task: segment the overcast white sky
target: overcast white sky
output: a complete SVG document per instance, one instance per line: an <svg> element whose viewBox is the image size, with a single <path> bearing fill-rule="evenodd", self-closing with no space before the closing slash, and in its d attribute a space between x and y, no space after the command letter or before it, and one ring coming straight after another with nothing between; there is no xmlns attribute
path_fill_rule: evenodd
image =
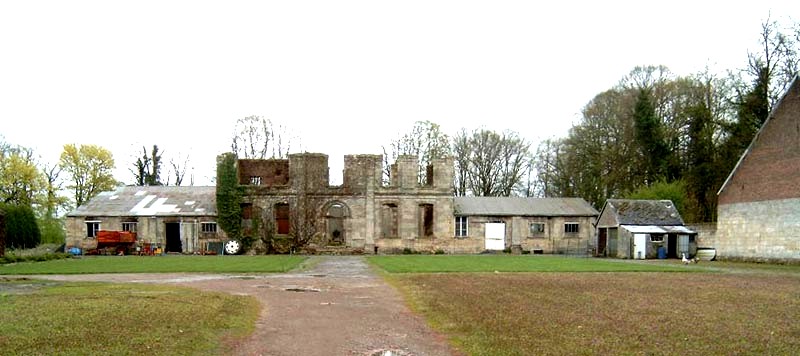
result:
<svg viewBox="0 0 800 356"><path fill-rule="evenodd" d="M116 160L118 181L133 182L129 169L142 145L158 144L169 156L188 153L197 184L211 184L216 155L229 149L235 119L258 114L288 126L301 140L304 151L328 153L332 179L340 181L343 154L375 153L418 120L437 121L450 135L461 128L514 129L535 143L544 138L566 135L585 103L615 84L636 65L665 65L678 75L692 74L708 66L719 71L744 67L748 49L756 49L761 22L769 16L786 24L800 18L800 1L762 1L745 6L707 1L644 2L640 1L345 1L30 1L0 2L0 132L7 142L33 148L47 162L56 162L64 143L98 144L111 150Z"/></svg>

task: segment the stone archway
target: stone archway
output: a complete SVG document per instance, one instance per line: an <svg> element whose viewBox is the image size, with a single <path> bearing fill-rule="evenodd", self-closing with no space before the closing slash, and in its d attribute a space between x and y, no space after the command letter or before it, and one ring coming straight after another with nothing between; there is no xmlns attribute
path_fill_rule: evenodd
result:
<svg viewBox="0 0 800 356"><path fill-rule="evenodd" d="M350 216L347 205L339 201L333 201L326 204L324 208L324 213L326 225L326 237L327 245L336 246L345 246L347 242L347 231L345 222L346 218Z"/></svg>

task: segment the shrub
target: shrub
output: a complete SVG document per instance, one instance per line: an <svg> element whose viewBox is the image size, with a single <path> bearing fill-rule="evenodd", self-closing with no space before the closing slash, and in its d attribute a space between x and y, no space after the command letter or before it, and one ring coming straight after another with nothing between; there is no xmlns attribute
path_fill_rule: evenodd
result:
<svg viewBox="0 0 800 356"><path fill-rule="evenodd" d="M41 236L34 212L29 206L10 205L6 205L1 208L5 211L5 246L12 249L31 248L37 246L40 242Z"/></svg>
<svg viewBox="0 0 800 356"><path fill-rule="evenodd" d="M441 255L445 254L445 251L441 249L436 249L434 253L436 255Z"/></svg>

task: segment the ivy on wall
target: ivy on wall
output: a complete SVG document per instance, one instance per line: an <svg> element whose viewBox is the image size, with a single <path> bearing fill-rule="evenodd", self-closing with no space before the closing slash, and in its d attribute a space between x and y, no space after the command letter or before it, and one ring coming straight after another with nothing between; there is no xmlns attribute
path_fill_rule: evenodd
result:
<svg viewBox="0 0 800 356"><path fill-rule="evenodd" d="M228 152L217 156L216 200L218 219L218 224L227 234L229 238L242 241L242 213L241 206L243 193L238 181L237 166L237 158L236 154Z"/></svg>

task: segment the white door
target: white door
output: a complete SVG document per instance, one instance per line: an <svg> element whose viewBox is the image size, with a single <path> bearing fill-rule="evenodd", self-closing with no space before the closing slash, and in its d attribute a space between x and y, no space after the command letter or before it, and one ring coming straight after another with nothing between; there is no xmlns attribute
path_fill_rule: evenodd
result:
<svg viewBox="0 0 800 356"><path fill-rule="evenodd" d="M689 236L687 235L679 235L678 238L678 256L682 256L682 254L685 254L688 259L690 257L689 248Z"/></svg>
<svg viewBox="0 0 800 356"><path fill-rule="evenodd" d="M504 250L505 246L505 223L485 223L485 250Z"/></svg>
<svg viewBox="0 0 800 356"><path fill-rule="evenodd" d="M634 234L634 242L633 259L646 259L646 248L647 234Z"/></svg>

